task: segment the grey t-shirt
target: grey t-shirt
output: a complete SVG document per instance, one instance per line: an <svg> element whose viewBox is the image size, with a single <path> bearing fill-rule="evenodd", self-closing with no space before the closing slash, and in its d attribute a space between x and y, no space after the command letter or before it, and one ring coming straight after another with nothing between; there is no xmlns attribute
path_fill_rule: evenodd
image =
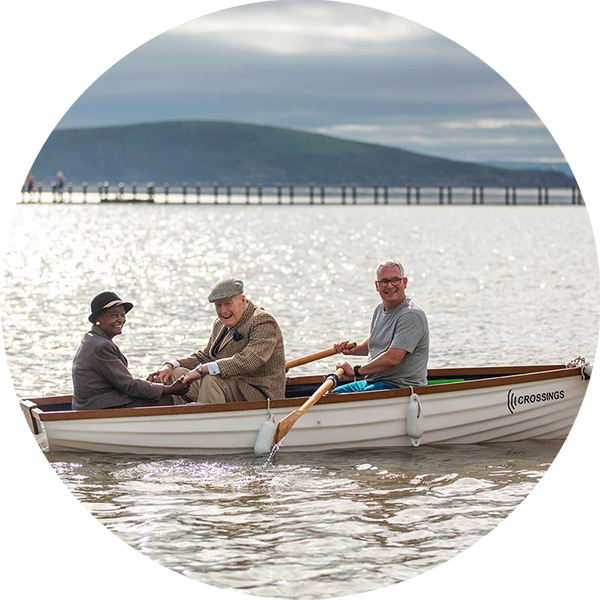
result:
<svg viewBox="0 0 600 600"><path fill-rule="evenodd" d="M389 312L385 312L382 304L378 305L373 314L369 339L369 351L371 361L390 348L402 349L407 352L400 364L393 368L383 372L366 376L367 382L384 381L402 387L426 385L427 381L427 366L429 354L429 332L427 318L423 310L414 303L408 296L397 308Z"/></svg>

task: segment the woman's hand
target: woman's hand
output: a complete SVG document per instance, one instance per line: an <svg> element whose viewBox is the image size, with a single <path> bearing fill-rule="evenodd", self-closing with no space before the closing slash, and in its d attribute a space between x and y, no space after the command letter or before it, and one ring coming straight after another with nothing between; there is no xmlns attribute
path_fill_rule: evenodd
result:
<svg viewBox="0 0 600 600"><path fill-rule="evenodd" d="M344 370L344 375L348 377L352 377L353 378L355 376L353 367L347 362L345 361L337 362L336 369L341 368Z"/></svg>
<svg viewBox="0 0 600 600"><path fill-rule="evenodd" d="M170 385L165 385L163 395L179 395L179 396L183 395L189 391L190 383L184 383L182 377Z"/></svg>

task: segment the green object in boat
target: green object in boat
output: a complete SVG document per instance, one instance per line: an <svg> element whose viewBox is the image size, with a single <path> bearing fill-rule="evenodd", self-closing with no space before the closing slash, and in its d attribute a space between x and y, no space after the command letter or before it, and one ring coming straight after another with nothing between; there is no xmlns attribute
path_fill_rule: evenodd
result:
<svg viewBox="0 0 600 600"><path fill-rule="evenodd" d="M457 379L442 379L430 380L428 381L428 385L435 385L453 383L460 382L464 382L465 380L466 379L459 378Z"/></svg>

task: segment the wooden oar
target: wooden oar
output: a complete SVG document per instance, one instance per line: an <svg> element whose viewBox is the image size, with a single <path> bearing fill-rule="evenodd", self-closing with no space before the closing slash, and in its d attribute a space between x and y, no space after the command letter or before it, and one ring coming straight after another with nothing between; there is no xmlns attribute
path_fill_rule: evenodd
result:
<svg viewBox="0 0 600 600"><path fill-rule="evenodd" d="M329 378L311 395L311 396L301 407L295 410L281 420L277 426L274 438L274 445L278 444L289 432L299 418L326 393L334 384L334 380ZM339 378L344 374L344 370L342 368L338 368L334 374Z"/></svg>
<svg viewBox="0 0 600 600"><path fill-rule="evenodd" d="M286 362L285 366L286 370L318 360L337 354L336 348L330 348L330 349L322 351L296 359ZM353 349L358 344L354 343L350 343L345 347L348 349Z"/></svg>

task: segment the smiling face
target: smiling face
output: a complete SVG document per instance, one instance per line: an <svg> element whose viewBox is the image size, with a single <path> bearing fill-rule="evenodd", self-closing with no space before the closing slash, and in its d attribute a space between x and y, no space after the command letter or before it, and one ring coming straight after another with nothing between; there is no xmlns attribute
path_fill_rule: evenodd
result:
<svg viewBox="0 0 600 600"><path fill-rule="evenodd" d="M377 272L377 279L375 283L376 288L383 302L386 312L392 310L401 304L406 298L406 291L407 278L405 278L397 266L390 267L386 266L381 266Z"/></svg>
<svg viewBox="0 0 600 600"><path fill-rule="evenodd" d="M222 324L229 328L235 327L241 318L246 306L246 298L244 294L241 294L225 300L215 302L215 309L218 317Z"/></svg>
<svg viewBox="0 0 600 600"><path fill-rule="evenodd" d="M121 334L124 325L126 321L126 314L123 306L117 306L105 310L100 314L96 320L101 328L111 339L115 336Z"/></svg>

